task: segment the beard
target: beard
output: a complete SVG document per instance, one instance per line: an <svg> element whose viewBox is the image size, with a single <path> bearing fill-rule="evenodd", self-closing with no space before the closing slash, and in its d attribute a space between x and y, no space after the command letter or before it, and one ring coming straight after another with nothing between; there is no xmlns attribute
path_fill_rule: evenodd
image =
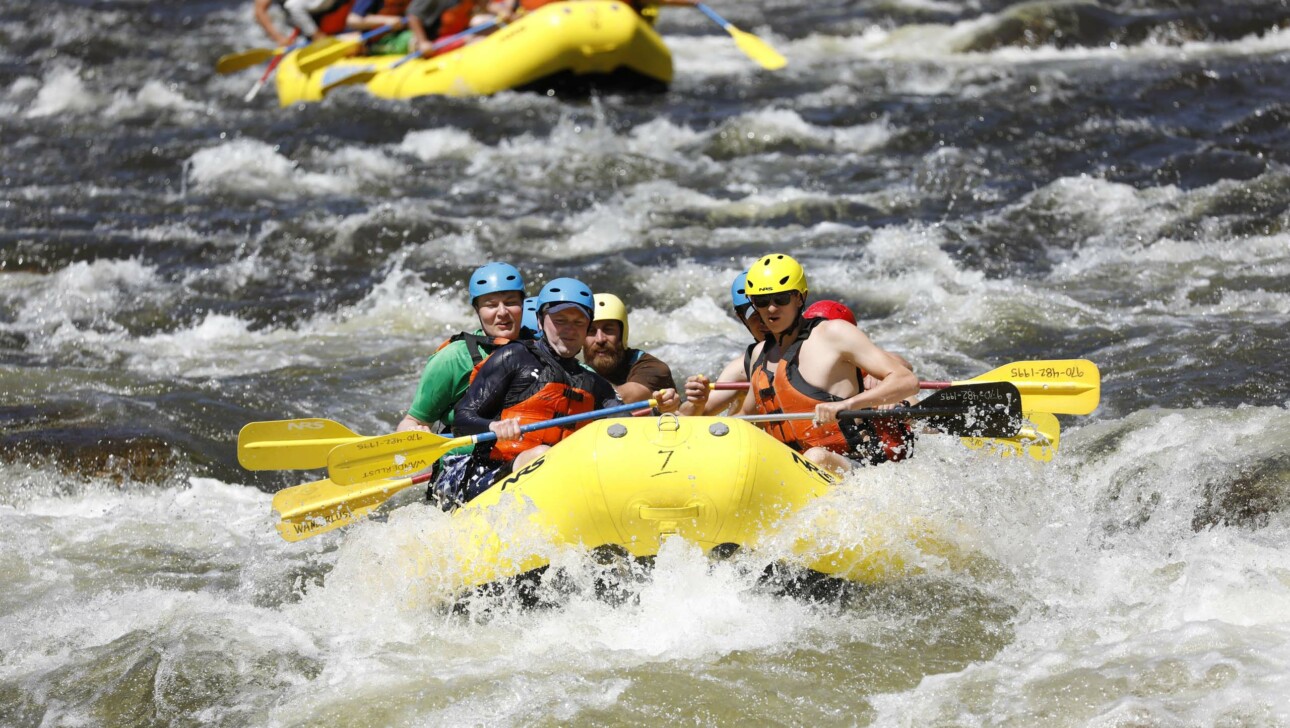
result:
<svg viewBox="0 0 1290 728"><path fill-rule="evenodd" d="M587 353L587 364L592 367L595 371L603 376L613 371L618 367L622 360L623 353L621 351L611 350L600 350Z"/></svg>

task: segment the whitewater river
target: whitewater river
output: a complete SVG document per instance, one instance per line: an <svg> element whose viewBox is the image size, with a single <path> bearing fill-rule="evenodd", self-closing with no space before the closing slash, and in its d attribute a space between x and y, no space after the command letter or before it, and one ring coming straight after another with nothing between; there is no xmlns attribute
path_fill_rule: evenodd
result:
<svg viewBox="0 0 1290 728"><path fill-rule="evenodd" d="M271 88L249 105L241 99L258 74L213 75L219 55L263 43L246 1L57 1L0 8L0 725L607 725L1290 726L1290 120L1290 8L1283 2L1120 0L1104 3L907 0L713 2L717 10L785 53L788 69L763 72L699 12L667 8L659 26L676 56L676 82L666 95L569 99L507 93L478 100L375 101L352 87L317 105L278 109ZM526 609L505 595L450 611L430 592L445 574L411 575L408 562L451 530L447 515L413 503L378 521L289 545L274 532L270 494L318 475L244 472L236 463L236 432L246 422L318 415L370 434L391 430L410 402L426 354L472 319L460 282L473 267L496 258L521 265L534 289L557 275L574 275L629 302L633 342L668 360L677 374L712 373L744 347L746 334L728 313L728 282L759 254L787 251L807 265L813 294L849 302L874 340L907 356L924 379L965 379L1020 359L1090 358L1103 372L1102 405L1089 417L1062 416L1061 449L1052 463L992 458L931 436L915 460L858 474L827 498L844 539L875 523L934 522L974 559L963 569L926 557L919 572L872 589L808 598L782 594L756 577L775 552L719 564L675 539L621 605L596 598L585 554L562 556L571 589L547 609Z"/></svg>

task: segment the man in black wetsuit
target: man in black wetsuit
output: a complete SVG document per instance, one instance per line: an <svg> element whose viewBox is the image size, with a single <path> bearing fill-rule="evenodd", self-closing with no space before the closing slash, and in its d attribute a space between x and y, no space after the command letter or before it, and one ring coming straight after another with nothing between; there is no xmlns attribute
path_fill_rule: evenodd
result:
<svg viewBox="0 0 1290 728"><path fill-rule="evenodd" d="M522 468L582 425L537 430L521 435L521 426L622 404L610 382L582 365L576 358L582 348L593 310L593 295L587 286L573 278L559 278L548 283L537 297L538 317L544 336L540 341L517 341L499 348L485 363L454 411L454 435L463 436L492 431L499 437L491 446L479 444L470 457L446 467L432 490L443 508L467 502L488 488L498 477ZM654 392L660 412L674 412L680 404L675 388Z"/></svg>

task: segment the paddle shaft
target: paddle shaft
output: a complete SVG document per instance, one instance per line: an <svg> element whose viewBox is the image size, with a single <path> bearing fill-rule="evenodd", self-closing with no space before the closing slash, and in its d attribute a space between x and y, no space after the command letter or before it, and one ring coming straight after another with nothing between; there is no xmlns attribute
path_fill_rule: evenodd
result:
<svg viewBox="0 0 1290 728"><path fill-rule="evenodd" d="M724 29L730 31L733 26L730 22L726 20L707 5L701 2L695 4L695 7Z"/></svg>
<svg viewBox="0 0 1290 728"><path fill-rule="evenodd" d="M1023 407L1026 411L1037 411L1062 414L1088 414L1097 408L1100 397L1100 372L1094 362L1078 359L1074 360L1046 360L1013 362L966 381L919 381L920 389L945 390L960 386L992 382L1010 382L1024 398ZM718 382L709 385L712 390L745 390L749 385L745 382Z"/></svg>
<svg viewBox="0 0 1290 728"><path fill-rule="evenodd" d="M1024 394L1032 392L1039 393L1062 394L1082 394L1096 388L1092 385L1078 382L1059 382L1016 380L1009 380ZM969 383L971 381L919 381L919 389L940 390Z"/></svg>
<svg viewBox="0 0 1290 728"><path fill-rule="evenodd" d="M473 27L460 32L435 41L426 51L416 51L405 56L385 69L387 71L397 68L412 60L428 56L458 40L470 36L499 25L498 21L492 20Z"/></svg>
<svg viewBox="0 0 1290 728"><path fill-rule="evenodd" d="M292 42L273 58L260 78L244 98L244 102L252 102L265 85L285 56L290 52L306 45L307 41L300 39ZM293 31L292 39L299 34L299 30Z"/></svg>
<svg viewBox="0 0 1290 728"><path fill-rule="evenodd" d="M1078 394L1090 391L1093 387L1087 384L1076 382L1056 382L1013 380L1007 380L1014 384L1024 394L1031 390L1040 391L1056 394ZM932 390L942 390L957 386L974 383L970 380L962 381L918 381L919 389ZM750 386L750 382L714 382L708 386L713 390L747 390Z"/></svg>
<svg viewBox="0 0 1290 728"><path fill-rule="evenodd" d="M460 447L496 441L500 438L496 432L490 431L451 439L417 431L408 431L339 446L330 452L327 463L330 479L342 486L383 478L403 477L431 466L449 452ZM520 434L553 427L558 427L656 406L657 400L650 400L569 415L521 426Z"/></svg>
<svg viewBox="0 0 1290 728"><path fill-rule="evenodd" d="M932 417L948 415L969 414L972 410L972 406L948 406L946 407L897 407L886 410L845 410L837 413L837 419L871 419L893 417ZM793 421L814 419L815 412L796 412L792 413L775 413L755 415L740 415L735 418L752 423L762 422Z"/></svg>
<svg viewBox="0 0 1290 728"><path fill-rule="evenodd" d="M657 400L647 400L578 414L574 414L522 426L519 432L524 433L597 419L617 414L631 412L657 406ZM460 444L476 444L495 441L499 438L496 432L490 432L469 436L468 441Z"/></svg>

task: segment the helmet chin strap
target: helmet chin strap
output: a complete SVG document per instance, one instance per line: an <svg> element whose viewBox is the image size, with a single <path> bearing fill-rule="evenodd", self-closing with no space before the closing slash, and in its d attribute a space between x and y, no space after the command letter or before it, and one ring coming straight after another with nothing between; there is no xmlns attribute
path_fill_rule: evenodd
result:
<svg viewBox="0 0 1290 728"><path fill-rule="evenodd" d="M793 320L790 326L779 338L779 344L782 348L784 339L791 335L795 335L799 332L804 321L803 314L807 305L805 293L798 292L798 296L800 304Z"/></svg>
<svg viewBox="0 0 1290 728"><path fill-rule="evenodd" d="M805 308L805 300L796 313L795 317L790 326L783 334L777 335L767 327L767 333L764 339L768 342L772 342L783 349L785 339L798 333L804 320L802 315Z"/></svg>
<svg viewBox="0 0 1290 728"><path fill-rule="evenodd" d="M802 309L799 308L791 325L783 334L779 335L777 342L782 349L784 340L789 337L797 334L803 321L802 314Z"/></svg>

